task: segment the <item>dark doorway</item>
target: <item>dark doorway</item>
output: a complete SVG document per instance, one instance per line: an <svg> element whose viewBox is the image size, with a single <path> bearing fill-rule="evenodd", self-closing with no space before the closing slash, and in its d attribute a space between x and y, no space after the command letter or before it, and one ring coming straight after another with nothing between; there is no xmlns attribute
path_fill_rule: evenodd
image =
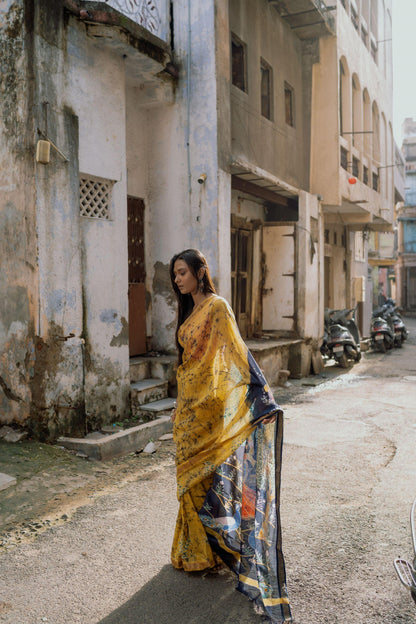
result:
<svg viewBox="0 0 416 624"><path fill-rule="evenodd" d="M145 208L143 199L127 197L128 219L128 270L129 288L128 292L129 304L129 352L130 356L134 356L142 354L146 352L146 310L145 269L144 232L144 210Z"/></svg>
<svg viewBox="0 0 416 624"><path fill-rule="evenodd" d="M253 234L251 229L233 227L231 231L232 287L232 305L241 334L245 338L250 337L252 325L251 320L251 291L252 269L252 242Z"/></svg>

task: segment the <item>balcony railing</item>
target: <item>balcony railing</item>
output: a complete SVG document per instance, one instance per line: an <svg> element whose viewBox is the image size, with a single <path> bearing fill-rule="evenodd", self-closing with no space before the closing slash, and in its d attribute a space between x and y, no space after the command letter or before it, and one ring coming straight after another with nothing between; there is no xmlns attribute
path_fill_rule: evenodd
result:
<svg viewBox="0 0 416 624"><path fill-rule="evenodd" d="M168 42L169 34L169 0L104 0L107 4L163 40Z"/></svg>

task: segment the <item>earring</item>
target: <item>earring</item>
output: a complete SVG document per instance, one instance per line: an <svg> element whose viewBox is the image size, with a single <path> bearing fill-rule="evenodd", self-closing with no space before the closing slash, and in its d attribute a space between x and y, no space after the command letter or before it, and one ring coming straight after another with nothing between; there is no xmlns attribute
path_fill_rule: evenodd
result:
<svg viewBox="0 0 416 624"><path fill-rule="evenodd" d="M199 281L199 289L202 294L204 291L204 285L202 277Z"/></svg>

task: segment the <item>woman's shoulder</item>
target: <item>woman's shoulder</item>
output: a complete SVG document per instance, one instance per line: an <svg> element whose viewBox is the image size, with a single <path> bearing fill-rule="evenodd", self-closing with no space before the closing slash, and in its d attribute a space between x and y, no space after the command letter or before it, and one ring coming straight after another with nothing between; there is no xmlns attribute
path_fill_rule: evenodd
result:
<svg viewBox="0 0 416 624"><path fill-rule="evenodd" d="M220 296L215 294L209 298L210 302L210 311L213 313L223 313L229 315L234 316L232 309L230 305L227 300Z"/></svg>

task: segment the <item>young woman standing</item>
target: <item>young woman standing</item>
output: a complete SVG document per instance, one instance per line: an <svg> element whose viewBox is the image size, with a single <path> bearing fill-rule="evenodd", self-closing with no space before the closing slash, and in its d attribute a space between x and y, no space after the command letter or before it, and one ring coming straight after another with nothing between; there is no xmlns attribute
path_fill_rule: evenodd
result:
<svg viewBox="0 0 416 624"><path fill-rule="evenodd" d="M286 588L279 516L279 501L283 422L283 413L276 403L263 375L241 337L232 311L227 302L216 294L205 258L198 250L188 249L174 256L170 265L171 282L178 301L178 320L176 337L179 354L177 407L173 415L176 453L178 497L180 505L172 548L172 563L175 568L191 571L209 570L215 572L225 564L238 576L237 588L261 606L274 623L292 622Z"/></svg>

